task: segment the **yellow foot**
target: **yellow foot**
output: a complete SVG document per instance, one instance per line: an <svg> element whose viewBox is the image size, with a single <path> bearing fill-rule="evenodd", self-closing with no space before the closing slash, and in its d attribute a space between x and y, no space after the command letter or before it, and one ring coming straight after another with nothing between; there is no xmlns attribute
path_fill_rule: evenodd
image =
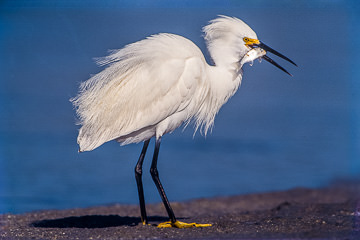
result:
<svg viewBox="0 0 360 240"><path fill-rule="evenodd" d="M142 221L142 224L143 226L150 225L148 226L152 225L146 222L147 221Z"/></svg>
<svg viewBox="0 0 360 240"><path fill-rule="evenodd" d="M180 228L184 228L201 227L208 227L213 225L211 224L204 224L190 223L186 223L178 221L177 221L174 223L173 223L170 221L162 223L161 223L156 227L161 228L166 228L171 227Z"/></svg>

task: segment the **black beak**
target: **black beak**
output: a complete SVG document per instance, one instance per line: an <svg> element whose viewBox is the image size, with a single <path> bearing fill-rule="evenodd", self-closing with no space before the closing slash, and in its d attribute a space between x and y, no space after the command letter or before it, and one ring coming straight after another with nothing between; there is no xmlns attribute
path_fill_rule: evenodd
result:
<svg viewBox="0 0 360 240"><path fill-rule="evenodd" d="M266 51L274 54L280 57L296 66L297 66L294 62L282 54L271 48L263 43L258 43L260 44L256 44L248 45L252 48L258 47ZM282 67L272 59L266 55L265 54L262 58L280 69L291 76L292 76L289 72Z"/></svg>

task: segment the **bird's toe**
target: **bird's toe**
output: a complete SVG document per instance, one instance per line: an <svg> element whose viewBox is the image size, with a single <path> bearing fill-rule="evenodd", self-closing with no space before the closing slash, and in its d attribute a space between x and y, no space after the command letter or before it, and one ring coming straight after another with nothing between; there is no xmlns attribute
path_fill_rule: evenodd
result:
<svg viewBox="0 0 360 240"><path fill-rule="evenodd" d="M161 228L166 228L171 227L180 228L184 228L201 227L208 227L213 225L211 224L206 224L190 223L186 223L178 221L177 221L174 223L173 223L169 221L167 222L161 223L156 227Z"/></svg>

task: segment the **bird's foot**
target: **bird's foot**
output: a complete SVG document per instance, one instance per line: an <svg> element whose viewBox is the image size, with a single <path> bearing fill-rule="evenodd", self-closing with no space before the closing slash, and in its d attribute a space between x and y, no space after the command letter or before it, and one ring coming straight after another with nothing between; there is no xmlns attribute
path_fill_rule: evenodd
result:
<svg viewBox="0 0 360 240"><path fill-rule="evenodd" d="M150 225L147 221L142 221L142 225L144 226L149 225L150 227L151 223Z"/></svg>
<svg viewBox="0 0 360 240"><path fill-rule="evenodd" d="M213 225L211 224L204 224L190 223L186 223L178 221L174 222L168 221L169 222L165 222L158 224L157 228L166 228L171 227L180 228L184 228L201 227L208 227Z"/></svg>

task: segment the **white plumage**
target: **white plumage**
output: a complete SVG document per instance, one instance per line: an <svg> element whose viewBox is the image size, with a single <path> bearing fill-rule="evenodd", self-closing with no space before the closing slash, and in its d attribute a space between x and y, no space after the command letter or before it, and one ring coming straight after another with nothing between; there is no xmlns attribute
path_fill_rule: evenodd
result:
<svg viewBox="0 0 360 240"><path fill-rule="evenodd" d="M82 127L79 132L78 141L81 151L90 151L108 141L115 139L123 144L139 142L146 140L154 136L158 137L179 127L182 123L194 120L196 129L202 126L202 131L205 135L213 124L215 115L223 104L235 93L241 81L241 68L244 63L253 60L261 55L259 49L252 50L256 52L255 56L244 56L250 49L244 45L243 37L256 38L256 34L244 23L238 19L223 16L212 21L208 26L204 27L205 38L210 53L216 66L211 66L207 64L201 51L192 41L180 36L166 33L154 35L143 40L130 44L119 50L113 52L108 56L98 59L97 63L101 65L109 65L106 69L81 84L79 96L71 100L76 107Z"/></svg>
<svg viewBox="0 0 360 240"><path fill-rule="evenodd" d="M185 223L177 221L160 181L157 168L158 155L162 136L182 125L194 120L195 130L200 129L205 135L212 126L216 115L221 107L237 90L241 82L243 64L250 62L258 58L263 58L288 73L288 72L266 55L267 50L295 64L289 59L259 41L254 31L240 19L221 16L203 28L205 38L209 52L215 65L209 66L200 50L192 41L177 35L164 33L151 36L143 40L130 44L119 50L113 52L108 56L97 60L99 65L108 65L106 69L81 84L79 95L71 100L75 106L82 126L78 137L79 151L91 151L109 140L116 140L122 144L136 143L144 140L144 145L135 169L135 175L137 183L142 222L146 225L147 219L142 181L142 166L149 142L152 137L156 137L155 148L150 171L171 221L157 225L160 227L206 227L212 224Z"/></svg>

